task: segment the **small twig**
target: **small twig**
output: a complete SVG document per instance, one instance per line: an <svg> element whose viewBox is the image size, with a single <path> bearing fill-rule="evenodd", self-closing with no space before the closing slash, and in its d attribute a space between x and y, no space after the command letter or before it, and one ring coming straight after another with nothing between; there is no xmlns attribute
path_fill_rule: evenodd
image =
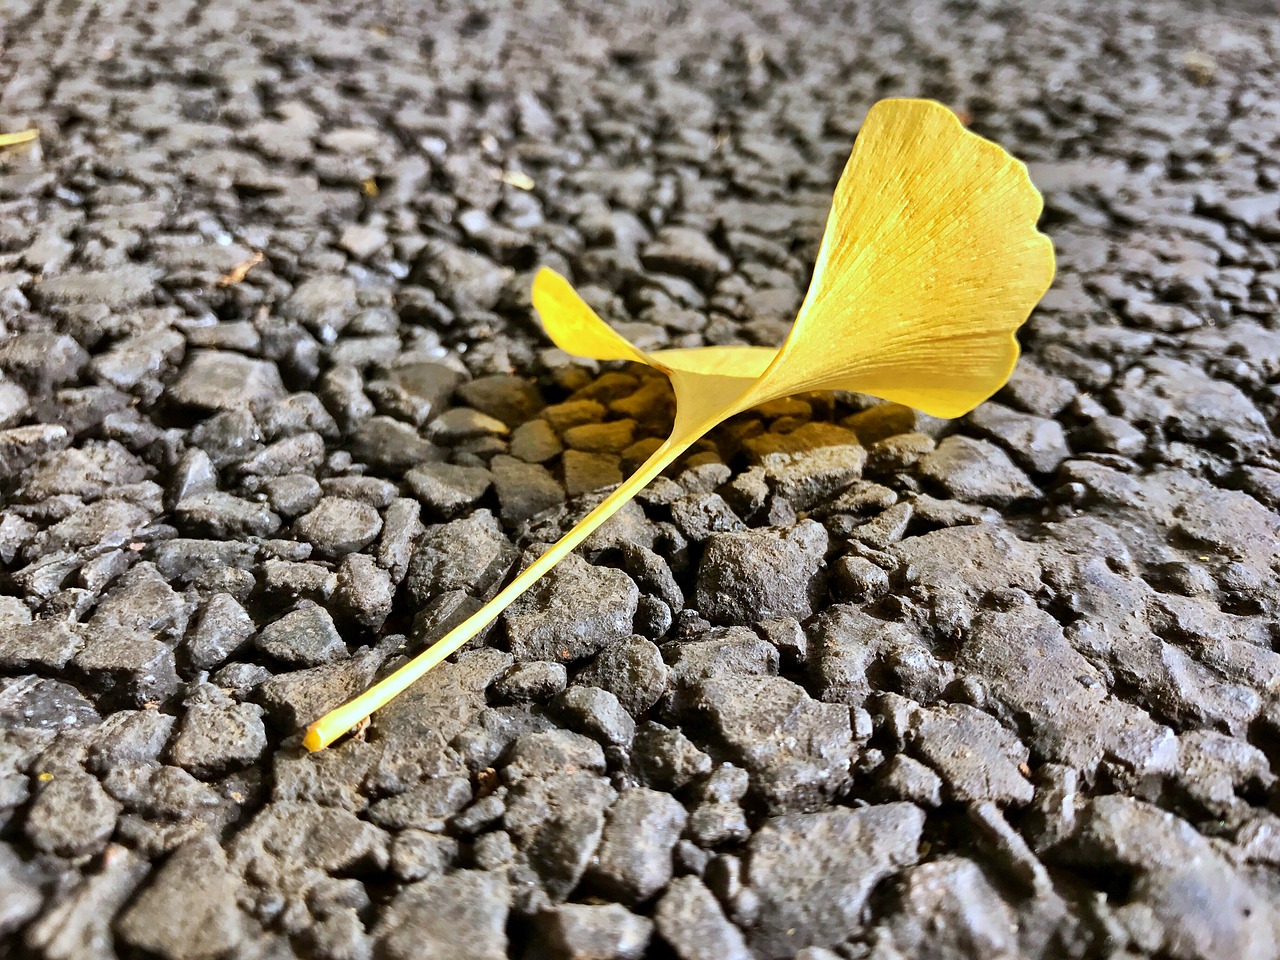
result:
<svg viewBox="0 0 1280 960"><path fill-rule="evenodd" d="M218 285L224 287L239 283L244 280L249 271L264 260L264 254L259 251L254 251L250 257L234 267L230 271L219 278Z"/></svg>

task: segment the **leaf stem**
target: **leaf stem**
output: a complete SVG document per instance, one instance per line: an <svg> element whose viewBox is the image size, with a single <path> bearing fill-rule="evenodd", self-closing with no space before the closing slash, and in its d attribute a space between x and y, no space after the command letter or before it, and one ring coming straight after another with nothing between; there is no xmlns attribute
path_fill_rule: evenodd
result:
<svg viewBox="0 0 1280 960"><path fill-rule="evenodd" d="M0 133L0 148L14 146L33 141L38 138L38 131L34 128L11 133Z"/></svg>
<svg viewBox="0 0 1280 960"><path fill-rule="evenodd" d="M303 742L307 749L313 751L323 749L387 703L464 645L499 616L504 610L601 525L695 441L700 435L686 436L678 440L668 439L626 480L567 533L482 608L406 664L359 696L326 714L309 726Z"/></svg>

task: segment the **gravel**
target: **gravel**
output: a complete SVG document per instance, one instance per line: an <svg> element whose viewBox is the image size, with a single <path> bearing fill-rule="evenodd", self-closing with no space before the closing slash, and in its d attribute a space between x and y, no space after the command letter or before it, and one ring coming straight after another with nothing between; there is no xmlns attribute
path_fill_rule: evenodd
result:
<svg viewBox="0 0 1280 960"><path fill-rule="evenodd" d="M1280 509L1280 292L1274 2L1013 5L709 3L659 17L538 0L518 13L461 0L431 10L231 1L86 14L82 4L36 4L0 28L0 93L8 129L39 128L39 147L0 150L0 954L23 960L210 957L778 960L1097 957L1274 960L1280 842L1276 778ZM938 97L1030 165L1060 276L1019 337L1023 356L1008 386L968 416L948 423L856 394L804 394L742 414L708 435L488 630L348 739L315 756L299 748L300 729L436 639L496 592L651 453L670 428L674 398L664 376L621 364L570 363L541 334L527 299L535 267L554 266L608 319L646 348L780 343L803 297L835 180L868 105L894 95Z"/></svg>

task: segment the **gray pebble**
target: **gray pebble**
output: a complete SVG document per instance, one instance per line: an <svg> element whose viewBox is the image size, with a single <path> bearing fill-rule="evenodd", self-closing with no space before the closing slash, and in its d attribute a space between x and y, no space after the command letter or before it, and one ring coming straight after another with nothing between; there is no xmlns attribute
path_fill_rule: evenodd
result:
<svg viewBox="0 0 1280 960"><path fill-rule="evenodd" d="M375 539L382 530L382 520L375 508L367 504L338 497L328 496L321 499L313 509L296 521L295 528L299 536L313 545L322 556L336 558L362 549Z"/></svg>
<svg viewBox="0 0 1280 960"><path fill-rule="evenodd" d="M639 594L635 585L622 571L592 565L571 554L511 606L504 615L509 649L518 660L554 660L565 662L582 659L615 642L631 635Z"/></svg>
<svg viewBox="0 0 1280 960"><path fill-rule="evenodd" d="M347 655L347 648L328 611L312 602L306 600L293 611L262 628L255 640L256 647L288 665L311 667L344 659Z"/></svg>
<svg viewBox="0 0 1280 960"><path fill-rule="evenodd" d="M590 960L601 957L609 957L618 960L639 960L648 945L652 931L652 921L634 914L618 904L563 904L539 916L540 936L547 946L566 960Z"/></svg>
<svg viewBox="0 0 1280 960"><path fill-rule="evenodd" d="M715 534L709 538L698 570L696 601L699 610L717 623L746 624L781 616L807 617L811 613L828 545L828 537L823 527L811 519L789 529L769 529Z"/></svg>
<svg viewBox="0 0 1280 960"><path fill-rule="evenodd" d="M52 774L35 796L26 819L25 828L27 837L38 850L66 857L74 857L101 852L114 830L121 807L102 787L94 777L75 771L59 771Z"/></svg>

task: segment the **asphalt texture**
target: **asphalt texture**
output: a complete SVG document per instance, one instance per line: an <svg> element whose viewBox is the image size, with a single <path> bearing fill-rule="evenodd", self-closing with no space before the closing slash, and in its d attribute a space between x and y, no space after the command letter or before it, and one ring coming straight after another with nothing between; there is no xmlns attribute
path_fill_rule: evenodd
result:
<svg viewBox="0 0 1280 960"><path fill-rule="evenodd" d="M796 4L287 3L276 0L0 3L0 124L40 128L39 144L0 155L0 953L17 958L316 958L358 960L1150 958L1263 960L1280 956L1280 581L1280 94L1280 19L1274 6L1149 2ZM804 395L740 416L713 433L472 645L335 748L312 756L299 748L300 729L471 612L644 457L671 424L670 390L650 370L574 365L542 339L527 302L534 268L556 266L640 346L781 342L804 290L832 188L867 107L889 95L934 96L1031 165L1061 265L1056 283L1021 334L1026 355L1009 385L969 417L945 423L853 395Z"/></svg>

